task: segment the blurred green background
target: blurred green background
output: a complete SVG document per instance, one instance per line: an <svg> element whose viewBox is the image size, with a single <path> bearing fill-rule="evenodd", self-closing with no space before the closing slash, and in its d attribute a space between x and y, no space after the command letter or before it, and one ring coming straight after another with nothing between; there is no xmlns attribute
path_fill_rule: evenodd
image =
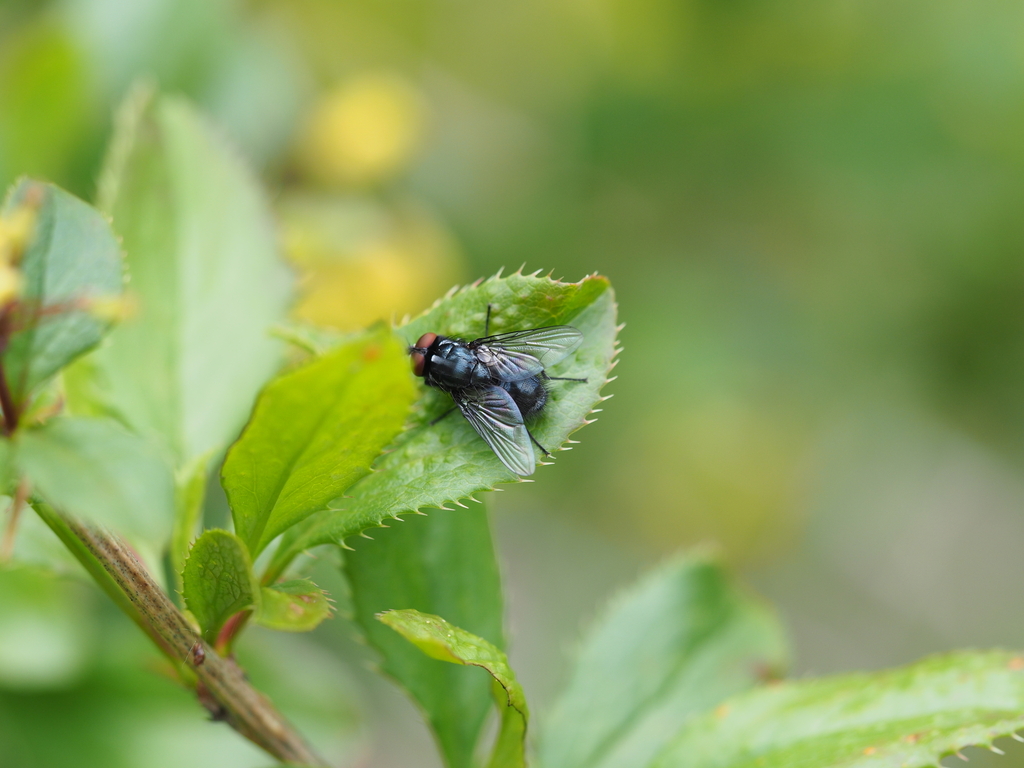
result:
<svg viewBox="0 0 1024 768"><path fill-rule="evenodd" d="M0 187L31 173L92 199L113 109L140 75L194 98L234 141L271 191L285 248L303 279L296 316L345 329L421 310L452 284L523 265L574 280L595 269L610 276L618 291L625 349L606 412L552 471L492 499L509 594L513 660L536 712L558 691L574 638L609 594L668 552L710 539L763 595L777 604L793 636L797 675L893 665L951 646L1024 646L1020 568L1024 533L1024 8L1005 2L826 0L527 0L517 3L435 0L0 0ZM19 569L0 574L0 766L117 766L261 766L270 762L222 726L207 725L196 705L150 670L157 656L94 590L75 581ZM431 765L429 737L402 696L366 672L342 619L308 638L253 635L246 649L254 677L333 756L361 766ZM320 563L322 581L341 591L329 563ZM308 670L288 680L281 657Z"/></svg>

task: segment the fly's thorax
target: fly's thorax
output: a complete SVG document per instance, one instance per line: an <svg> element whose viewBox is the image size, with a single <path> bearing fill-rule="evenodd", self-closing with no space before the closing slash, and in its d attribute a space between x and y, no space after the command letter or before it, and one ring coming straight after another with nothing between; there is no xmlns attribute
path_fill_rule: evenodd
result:
<svg viewBox="0 0 1024 768"><path fill-rule="evenodd" d="M457 390L481 385L490 381L489 377L474 353L463 340L438 336L428 351L424 368L424 378L428 384L447 390Z"/></svg>

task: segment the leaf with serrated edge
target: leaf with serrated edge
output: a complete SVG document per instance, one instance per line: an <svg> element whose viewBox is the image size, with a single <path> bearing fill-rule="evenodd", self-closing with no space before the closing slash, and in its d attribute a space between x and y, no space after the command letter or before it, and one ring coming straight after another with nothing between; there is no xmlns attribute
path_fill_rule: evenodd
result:
<svg viewBox="0 0 1024 768"><path fill-rule="evenodd" d="M448 622L440 617L408 609L386 611L377 616L380 621L393 629L431 658L456 664L482 667L491 675L496 684L493 688L495 702L501 714L501 724L488 768L524 768L526 729L529 715L524 693L513 672L504 653L490 643Z"/></svg>
<svg viewBox="0 0 1024 768"><path fill-rule="evenodd" d="M491 333L562 324L573 325L585 334L582 346L548 372L554 375L588 378L588 383L550 381L551 399L543 414L529 426L534 435L548 450L556 451L574 431L588 423L588 416L597 404L615 357L616 305L608 279L594 275L576 283L563 283L546 278L517 274L505 278L495 277L456 291L398 331L408 344L414 343L422 333L429 331L472 339L483 334L487 303L494 305ZM450 407L450 399L442 393L424 388L423 406L412 427L397 438L388 453L375 463L373 473L353 486L349 493L353 498L333 501L331 509L314 515L286 535L270 569L278 573L299 552L315 545L339 541L398 514L424 507L440 507L502 483L517 481L464 419L456 414L431 427L427 423Z"/></svg>
<svg viewBox="0 0 1024 768"><path fill-rule="evenodd" d="M284 530L313 513L323 509L369 471L372 462L401 429L415 394L404 349L386 328L380 327L271 382L262 392L247 428L228 453L221 475L237 531L255 555Z"/></svg>
<svg viewBox="0 0 1024 768"><path fill-rule="evenodd" d="M24 309L15 315L19 327L12 335L2 358L14 403L20 408L34 388L99 342L112 323L90 312L90 305L97 300L111 300L120 296L123 285L123 266L120 248L108 222L101 213L77 198L51 184L22 179L11 191L1 215L7 217L19 210L29 212L34 221L33 231L19 265L24 280L20 300Z"/></svg>
<svg viewBox="0 0 1024 768"><path fill-rule="evenodd" d="M187 607L199 624L204 638L210 645L214 643L221 628L230 617L239 611L257 606L259 598L259 587L253 574L250 556L243 542L231 532L217 529L208 529L198 538L191 548L182 576L184 598Z"/></svg>
<svg viewBox="0 0 1024 768"><path fill-rule="evenodd" d="M310 580L300 579L265 587L261 590L262 600L256 619L258 624L280 631L299 632L311 631L331 615L331 606L326 594Z"/></svg>
<svg viewBox="0 0 1024 768"><path fill-rule="evenodd" d="M208 476L208 467L212 456L208 454L191 460L188 464L177 471L175 479L176 487L176 511L170 546L170 560L175 579L177 590L182 591L181 577L191 544L201 520Z"/></svg>
<svg viewBox="0 0 1024 768"><path fill-rule="evenodd" d="M136 89L121 108L100 184L100 207L112 217L115 230L121 235L138 312L117 327L89 359L69 370L69 402L74 411L115 414L136 432L159 439L174 457L176 469L209 451L220 452L237 436L249 413L256 394L281 363L283 346L266 332L287 313L293 278L280 258L270 210L257 181L227 141L182 97L156 97L144 89Z"/></svg>
<svg viewBox="0 0 1024 768"><path fill-rule="evenodd" d="M490 680L486 675L432 662L375 618L379 612L393 608L410 608L447 617L451 622L500 647L504 646L501 584L487 512L481 504L467 510L438 511L428 516L413 516L375 532L373 540L355 539L353 550L345 553L344 569L351 592L353 617L365 635L366 642L382 656L380 671L394 679L416 701L435 736L448 768L469 768L491 704Z"/></svg>
<svg viewBox="0 0 1024 768"><path fill-rule="evenodd" d="M779 622L769 608L740 590L713 555L701 553L668 561L617 598L584 639L569 682L546 721L537 762L549 768L643 768L690 718L709 709L728 696L751 687L786 664L785 642Z"/></svg>
<svg viewBox="0 0 1024 768"><path fill-rule="evenodd" d="M1024 656L995 650L991 652L959 652L931 657L899 669L780 683L729 699L713 711L690 722L650 766L654 768L821 768L840 765L844 768L932 768L942 758L969 746L990 746L994 739L1013 734L1024 726Z"/></svg>
<svg viewBox="0 0 1024 768"><path fill-rule="evenodd" d="M120 532L137 535L152 544L162 544L170 531L174 513L174 494L173 477L164 457L142 438L127 431L113 420L70 417L57 417L41 427L22 431L15 441L15 463L31 482L33 490L55 507L70 514L111 527Z"/></svg>

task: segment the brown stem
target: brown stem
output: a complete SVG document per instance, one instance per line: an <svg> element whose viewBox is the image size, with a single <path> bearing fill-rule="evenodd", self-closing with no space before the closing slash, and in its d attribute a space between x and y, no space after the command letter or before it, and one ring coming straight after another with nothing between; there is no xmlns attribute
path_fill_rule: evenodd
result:
<svg viewBox="0 0 1024 768"><path fill-rule="evenodd" d="M10 513L5 526L2 539L0 539L0 563L5 563L9 561L13 553L19 518L21 513L28 498L30 487L27 478L22 478L19 482L10 507Z"/></svg>
<svg viewBox="0 0 1024 768"><path fill-rule="evenodd" d="M2 433L7 436L13 434L18 424L18 414L10 391L7 382L2 363L0 361L0 410L3 416Z"/></svg>
<svg viewBox="0 0 1024 768"><path fill-rule="evenodd" d="M0 429L4 435L11 435L18 426L18 413L9 386L3 364L3 355L6 350L11 334L11 328L12 306L8 305L0 310L0 413L2 411L3 423Z"/></svg>
<svg viewBox="0 0 1024 768"><path fill-rule="evenodd" d="M249 684L243 671L233 659L221 657L201 639L183 615L124 544L115 535L66 518L69 528L128 598L150 635L159 638L158 644L172 659L188 661L198 679L197 696L215 719L223 719L237 731L281 761L313 766L328 765L276 710L268 699Z"/></svg>

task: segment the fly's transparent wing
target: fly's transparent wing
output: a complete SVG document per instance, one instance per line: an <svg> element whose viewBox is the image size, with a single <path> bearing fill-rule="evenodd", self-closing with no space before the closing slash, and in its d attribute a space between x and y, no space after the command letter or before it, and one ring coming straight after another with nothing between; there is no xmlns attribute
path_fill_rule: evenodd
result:
<svg viewBox="0 0 1024 768"><path fill-rule="evenodd" d="M579 347L584 335L578 330L569 326L552 326L543 328L519 331L486 337L470 342L469 346L494 377L504 381L516 381L534 376L563 359Z"/></svg>
<svg viewBox="0 0 1024 768"><path fill-rule="evenodd" d="M535 457L529 436L518 407L508 392L497 385L483 388L453 392L452 396L464 416L507 468L518 475L531 475L535 469Z"/></svg>

